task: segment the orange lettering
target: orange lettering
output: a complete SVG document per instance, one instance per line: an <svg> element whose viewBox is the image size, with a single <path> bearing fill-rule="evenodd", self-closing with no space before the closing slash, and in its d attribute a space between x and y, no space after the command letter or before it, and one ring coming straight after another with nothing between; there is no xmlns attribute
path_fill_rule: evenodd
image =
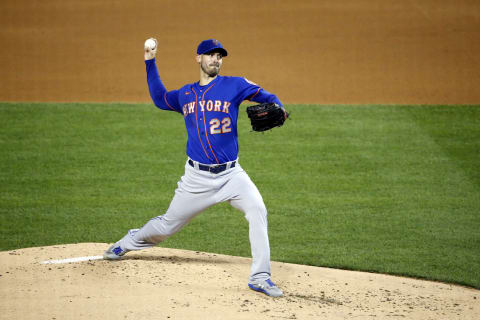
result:
<svg viewBox="0 0 480 320"><path fill-rule="evenodd" d="M195 102L192 102L188 104L189 112L189 113L193 113L194 112Z"/></svg>
<svg viewBox="0 0 480 320"><path fill-rule="evenodd" d="M208 100L207 103L206 107L207 111L212 111L213 107L213 102L212 100Z"/></svg>
<svg viewBox="0 0 480 320"><path fill-rule="evenodd" d="M229 106L232 104L229 102L225 101L224 103L222 112L227 113L229 113Z"/></svg>
<svg viewBox="0 0 480 320"><path fill-rule="evenodd" d="M215 100L214 111L218 112L222 111L220 109L222 102L219 100Z"/></svg>

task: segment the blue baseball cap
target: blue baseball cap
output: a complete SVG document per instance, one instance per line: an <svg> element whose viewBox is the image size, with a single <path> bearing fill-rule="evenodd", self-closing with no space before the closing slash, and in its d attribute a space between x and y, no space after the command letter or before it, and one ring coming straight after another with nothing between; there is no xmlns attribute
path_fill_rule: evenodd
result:
<svg viewBox="0 0 480 320"><path fill-rule="evenodd" d="M200 43L197 49L197 54L201 55L202 54L206 54L216 50L222 54L222 56L227 56L228 54L226 50L218 40L214 39L208 39L210 40L205 40Z"/></svg>

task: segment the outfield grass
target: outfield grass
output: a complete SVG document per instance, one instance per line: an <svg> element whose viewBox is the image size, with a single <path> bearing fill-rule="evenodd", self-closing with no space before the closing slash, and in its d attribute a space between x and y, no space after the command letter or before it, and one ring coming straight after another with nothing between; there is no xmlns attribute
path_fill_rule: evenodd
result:
<svg viewBox="0 0 480 320"><path fill-rule="evenodd" d="M263 134L251 132L245 112L241 112L239 128L240 142L240 161L262 193L269 212L269 228L273 260L304 264L396 274L457 283L480 288L480 106L312 106L290 105L292 119L283 127ZM150 104L24 104L0 103L0 250L75 242L115 242L130 228L142 226L151 217L162 214L168 206L184 165L186 136L181 115L156 109ZM249 256L248 227L241 213L222 203L200 215L181 232L164 242L161 246L244 256Z"/></svg>

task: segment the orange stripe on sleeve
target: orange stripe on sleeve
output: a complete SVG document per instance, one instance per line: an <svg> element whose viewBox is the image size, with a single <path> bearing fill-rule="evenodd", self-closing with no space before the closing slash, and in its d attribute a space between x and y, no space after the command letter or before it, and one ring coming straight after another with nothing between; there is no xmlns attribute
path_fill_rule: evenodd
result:
<svg viewBox="0 0 480 320"><path fill-rule="evenodd" d="M165 92L164 96L164 100L168 107L174 111L178 111L172 107L168 102L166 96L167 92Z"/></svg>
<svg viewBox="0 0 480 320"><path fill-rule="evenodd" d="M259 87L255 94L254 94L250 97L246 100L250 100L251 101L259 92L261 88Z"/></svg>

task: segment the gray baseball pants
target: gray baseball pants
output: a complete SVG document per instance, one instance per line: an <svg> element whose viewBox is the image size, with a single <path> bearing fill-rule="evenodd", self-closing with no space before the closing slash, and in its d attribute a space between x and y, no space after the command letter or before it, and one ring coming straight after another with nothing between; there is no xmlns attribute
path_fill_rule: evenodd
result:
<svg viewBox="0 0 480 320"><path fill-rule="evenodd" d="M249 238L251 247L252 261L249 282L270 279L270 251L268 233L267 211L260 193L245 171L241 167L237 161L235 167L231 168L229 163L226 170L217 174L206 171L198 170L198 163L194 162L195 168L190 165L187 160L184 177L182 176L169 207L165 214L154 218L149 221L140 229L131 229L118 243L122 249L131 250L139 250L155 246L177 232L197 215L213 205L227 201L234 207L244 212L246 218L249 224Z"/></svg>

